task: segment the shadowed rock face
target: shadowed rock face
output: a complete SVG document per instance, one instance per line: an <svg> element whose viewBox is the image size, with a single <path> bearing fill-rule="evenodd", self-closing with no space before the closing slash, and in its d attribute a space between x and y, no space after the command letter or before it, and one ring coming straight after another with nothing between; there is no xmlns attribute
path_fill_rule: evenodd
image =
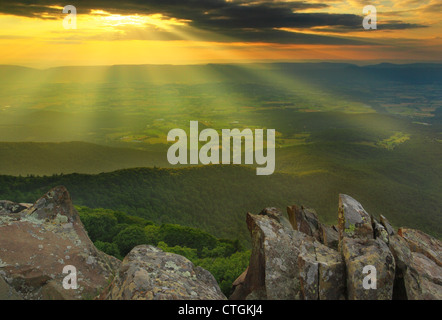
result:
<svg viewBox="0 0 442 320"><path fill-rule="evenodd" d="M10 210L0 215L0 275L16 294L25 299L78 299L91 298L96 295L97 290L105 286L114 269L119 265L119 261L97 250L89 238L72 203L68 191L63 187L57 187L51 190L30 207L22 206L23 210ZM68 275L63 273L63 268L67 265L72 265L77 269L78 289L65 290L62 285L63 278Z"/></svg>
<svg viewBox="0 0 442 320"><path fill-rule="evenodd" d="M110 286L101 294L100 299L115 300L222 300L226 299L219 288L215 278L207 271L200 267L196 267L187 259L179 255L171 253L167 253L155 247L146 245L142 245L136 247L125 257L116 277Z"/></svg>
<svg viewBox="0 0 442 320"><path fill-rule="evenodd" d="M235 290L230 299L340 299L344 297L344 266L342 258L338 252L320 243L313 237L292 228L280 213L275 214L275 210L265 209L258 215L247 214L247 224L252 237L252 253L248 271L235 281ZM276 215L280 219L274 219Z"/></svg>
<svg viewBox="0 0 442 320"><path fill-rule="evenodd" d="M382 215L379 222L365 211L361 204L350 196L340 194L339 199L338 216L339 224L337 229L320 223L315 212L295 205L287 208L290 226L286 222L284 217L274 208L265 209L258 215L247 214L247 223L252 239L252 253L248 269L234 283L234 292L229 299L316 299L325 300L348 299L354 300L425 299L442 300L441 242L420 231L401 228L397 234L387 219ZM376 289L365 289L362 284L368 273L363 273L366 266L376 267Z"/></svg>

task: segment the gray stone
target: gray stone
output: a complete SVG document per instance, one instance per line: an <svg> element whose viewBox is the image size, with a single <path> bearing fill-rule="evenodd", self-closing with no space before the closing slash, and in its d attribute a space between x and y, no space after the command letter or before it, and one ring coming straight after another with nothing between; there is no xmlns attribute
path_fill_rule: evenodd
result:
<svg viewBox="0 0 442 320"><path fill-rule="evenodd" d="M343 237L373 239L373 229L371 223L371 217L365 210L360 203L351 197L344 194L340 194L339 196L338 225L341 241Z"/></svg>
<svg viewBox="0 0 442 320"><path fill-rule="evenodd" d="M113 300L222 300L226 299L213 276L203 268L194 266L187 258L176 254L164 252L160 249L147 245L141 245L134 248L125 258L115 278L110 286L104 290L98 299Z"/></svg>

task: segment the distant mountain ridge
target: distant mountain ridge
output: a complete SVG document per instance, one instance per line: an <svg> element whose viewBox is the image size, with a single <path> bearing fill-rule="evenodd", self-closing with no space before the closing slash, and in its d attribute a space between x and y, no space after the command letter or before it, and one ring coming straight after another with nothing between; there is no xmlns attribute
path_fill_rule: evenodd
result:
<svg viewBox="0 0 442 320"><path fill-rule="evenodd" d="M19 81L56 83L61 82L128 82L167 83L194 83L207 82L215 75L220 82L234 80L241 81L250 81L250 75L247 71L252 67L259 73L271 71L283 73L300 74L307 79L316 79L320 81L334 79L363 82L373 79L391 80L410 83L417 82L438 82L442 81L441 71L442 63L421 63L401 64L383 63L360 66L349 63L320 62L316 63L299 63L278 62L274 63L238 64L165 65L122 65L100 66L67 66L44 69L36 69L20 66L0 65L0 82L15 82Z"/></svg>

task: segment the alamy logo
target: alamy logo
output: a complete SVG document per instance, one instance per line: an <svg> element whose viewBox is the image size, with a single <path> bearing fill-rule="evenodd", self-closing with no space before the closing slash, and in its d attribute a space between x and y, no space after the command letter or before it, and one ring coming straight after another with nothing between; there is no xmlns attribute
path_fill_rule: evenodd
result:
<svg viewBox="0 0 442 320"><path fill-rule="evenodd" d="M259 167L256 169L257 175L270 175L274 172L275 166L275 129L267 129L266 142L268 143L264 149L264 129L255 129L254 136L251 129L245 129L241 131L238 129L222 129L221 146L219 134L215 129L205 129L198 133L198 121L190 121L190 133L189 142L186 132L181 129L173 129L169 131L167 138L169 142L176 141L169 149L167 153L167 158L170 164L188 164L188 158L190 164L220 164L220 148L221 150L221 164L242 164L242 155L244 154L244 164L256 164L265 167ZM199 142L207 142L203 145L199 151ZM244 153L242 151L242 140L244 137ZM233 139L233 159L232 157L231 142ZM188 157L188 148L190 153ZM266 155L263 154L266 150Z"/></svg>
<svg viewBox="0 0 442 320"><path fill-rule="evenodd" d="M377 287L377 271L374 265L368 265L363 268L363 274L368 274L363 280L363 287L365 290L376 289Z"/></svg>
<svg viewBox="0 0 442 320"><path fill-rule="evenodd" d="M363 13L365 16L363 20L363 28L366 30L373 29L377 29L377 14L376 7L372 5L368 5L363 8Z"/></svg>
<svg viewBox="0 0 442 320"><path fill-rule="evenodd" d="M68 275L64 277L63 282L63 288L67 290L72 289L76 290L78 288L77 281L77 270L75 266L70 265L66 265L63 269L63 274L67 274Z"/></svg>
<svg viewBox="0 0 442 320"><path fill-rule="evenodd" d="M63 9L62 13L69 14L64 18L63 23L63 27L66 29L75 29L77 28L76 21L76 7L72 5L66 5Z"/></svg>

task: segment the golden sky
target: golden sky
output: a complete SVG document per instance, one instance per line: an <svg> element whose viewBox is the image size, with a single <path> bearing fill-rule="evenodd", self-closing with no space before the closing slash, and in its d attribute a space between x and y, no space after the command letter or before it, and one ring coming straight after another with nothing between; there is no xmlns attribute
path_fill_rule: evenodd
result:
<svg viewBox="0 0 442 320"><path fill-rule="evenodd" d="M66 65L160 64L185 64L272 61L339 60L353 61L440 61L442 45L442 0L424 0L380 1L360 0L297 1L205 0L175 0L77 1L65 3L59 1L45 0L35 2L31 5L18 1L0 5L0 64L10 64L43 68ZM362 8L369 3L377 8L377 30L364 30L362 26ZM72 4L77 8L76 29L64 29L62 20L68 15L62 12L63 5Z"/></svg>

